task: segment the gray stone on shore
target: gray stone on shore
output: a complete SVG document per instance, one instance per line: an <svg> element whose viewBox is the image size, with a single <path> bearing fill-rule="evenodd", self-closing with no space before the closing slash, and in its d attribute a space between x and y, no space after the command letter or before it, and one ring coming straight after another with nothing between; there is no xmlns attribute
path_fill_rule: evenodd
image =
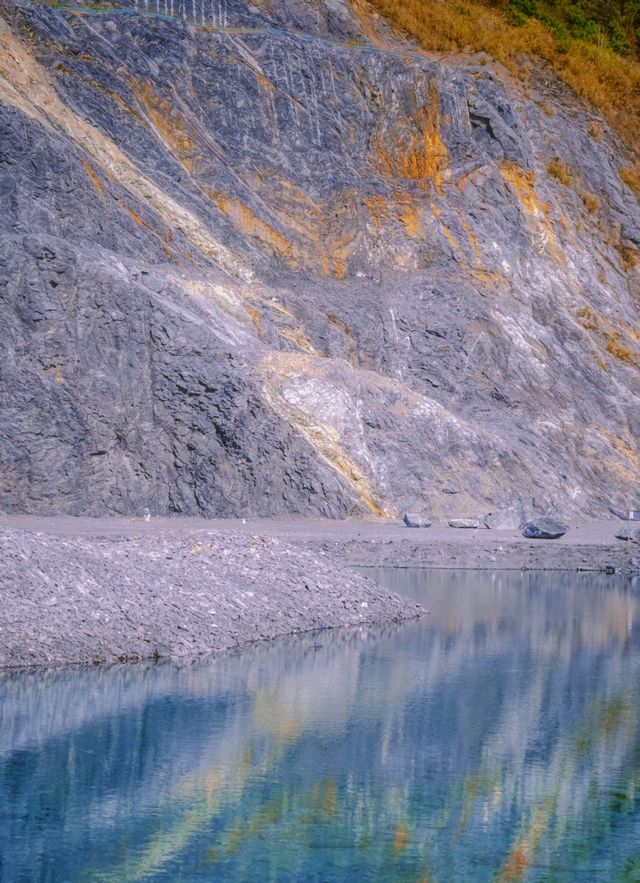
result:
<svg viewBox="0 0 640 883"><path fill-rule="evenodd" d="M616 538L622 540L640 544L640 528L635 528L629 527L624 528L616 533Z"/></svg>
<svg viewBox="0 0 640 883"><path fill-rule="evenodd" d="M432 526L432 521L423 515L405 513L403 517L403 521L406 527L413 528L428 528Z"/></svg>
<svg viewBox="0 0 640 883"><path fill-rule="evenodd" d="M568 525L549 517L541 517L526 524L522 532L524 537L530 539L557 539L562 537L569 529Z"/></svg>
<svg viewBox="0 0 640 883"><path fill-rule="evenodd" d="M394 594L338 564L333 556L270 538L216 533L180 531L162 535L127 538L67 538L6 529L0 531L0 668L102 663L164 657L185 657L232 649L249 643L321 629L375 624L414 618L425 611L417 604Z"/></svg>
<svg viewBox="0 0 640 883"><path fill-rule="evenodd" d="M484 525L488 528L494 530L515 530L520 529L523 524L528 520L522 511L514 508L506 509L488 513L484 519Z"/></svg>
<svg viewBox="0 0 640 883"><path fill-rule="evenodd" d="M479 519L465 518L458 518L454 519L450 519L448 522L449 526L453 528L464 529L478 529L481 525Z"/></svg>

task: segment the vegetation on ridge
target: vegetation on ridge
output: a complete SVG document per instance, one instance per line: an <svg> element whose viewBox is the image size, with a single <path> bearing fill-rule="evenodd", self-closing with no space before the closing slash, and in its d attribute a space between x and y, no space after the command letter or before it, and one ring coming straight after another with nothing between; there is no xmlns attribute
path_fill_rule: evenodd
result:
<svg viewBox="0 0 640 883"><path fill-rule="evenodd" d="M557 38L560 48L569 48L571 39L576 38L602 46L608 47L616 53L624 55L638 55L638 43L640 35L640 0L489 0L490 5L503 8L515 24L524 24L528 18L535 18L547 25Z"/></svg>
<svg viewBox="0 0 640 883"><path fill-rule="evenodd" d="M425 49L436 51L478 51L487 53L517 75L525 76L517 56L525 53L542 58L551 64L556 73L577 95L587 100L602 112L635 156L640 155L640 58L638 54L638 30L640 26L640 0L582 0L576 3L565 0L510 0L370 0L376 11L417 39ZM626 180L629 184L640 175L632 166Z"/></svg>

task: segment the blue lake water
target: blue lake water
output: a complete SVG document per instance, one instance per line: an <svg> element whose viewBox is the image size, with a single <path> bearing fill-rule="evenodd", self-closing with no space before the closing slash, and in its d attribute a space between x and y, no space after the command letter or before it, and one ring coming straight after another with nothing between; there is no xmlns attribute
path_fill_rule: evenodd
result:
<svg viewBox="0 0 640 883"><path fill-rule="evenodd" d="M421 621L387 628L326 633L259 647L239 655L195 662L0 676L0 883L19 881L257 881L357 881L431 883L530 881L640 883L640 588L629 580L607 576L376 571L375 578L424 602L432 613Z"/></svg>

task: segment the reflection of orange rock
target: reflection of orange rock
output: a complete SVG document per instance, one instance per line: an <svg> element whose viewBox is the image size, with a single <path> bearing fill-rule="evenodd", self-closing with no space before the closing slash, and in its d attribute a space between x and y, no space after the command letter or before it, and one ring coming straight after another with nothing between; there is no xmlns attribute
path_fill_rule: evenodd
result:
<svg viewBox="0 0 640 883"><path fill-rule="evenodd" d="M357 651L352 654L344 653L338 660L324 655L310 659L294 671L282 675L277 682L256 688L254 710L254 725L258 733L276 736L287 741L298 738L303 731L330 732L343 732L357 701L357 688L361 653Z"/></svg>
<svg viewBox="0 0 640 883"><path fill-rule="evenodd" d="M396 856L403 852L407 847L409 843L409 833L405 823L399 823L396 827L394 834L393 845L393 852Z"/></svg>
<svg viewBox="0 0 640 883"><path fill-rule="evenodd" d="M523 880L536 854L540 841L547 829L551 813L555 802L552 798L548 798L544 804L534 815L533 820L527 831L522 835L511 851L503 868L497 879L500 883L513 883Z"/></svg>

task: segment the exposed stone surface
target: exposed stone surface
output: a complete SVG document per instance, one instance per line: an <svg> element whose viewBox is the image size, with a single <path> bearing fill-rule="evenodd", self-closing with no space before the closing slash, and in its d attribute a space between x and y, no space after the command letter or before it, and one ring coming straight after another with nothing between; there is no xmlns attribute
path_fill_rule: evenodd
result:
<svg viewBox="0 0 640 883"><path fill-rule="evenodd" d="M481 527L479 519L465 518L456 518L454 519L449 519L448 523L450 527L458 529L477 529Z"/></svg>
<svg viewBox="0 0 640 883"><path fill-rule="evenodd" d="M405 513L403 517L403 522L407 528L428 528L432 526L432 521L427 517L423 515Z"/></svg>
<svg viewBox="0 0 640 883"><path fill-rule="evenodd" d="M624 500L639 465L640 407L638 331L640 208L617 172L624 163L606 126L540 66L531 65L524 85L493 64L462 57L437 60L396 42L363 9L339 0L250 5L242 0L199 5L173 0L173 19L159 0L149 0L136 10L78 11L4 3L0 14L0 510L38 512L208 514L394 515L411 507L440 517L450 510L453 489L458 512L515 507L530 513L600 514L611 501ZM571 187L548 175L549 161L559 154L572 170Z"/></svg>
<svg viewBox="0 0 640 883"><path fill-rule="evenodd" d="M569 526L550 517L543 517L526 523L522 532L524 537L530 539L557 539L563 536L569 530Z"/></svg>
<svg viewBox="0 0 640 883"><path fill-rule="evenodd" d="M623 521L629 521L629 513L625 513L620 510L614 507L608 506L608 511L616 517Z"/></svg>
<svg viewBox="0 0 640 883"><path fill-rule="evenodd" d="M324 553L292 546L277 539L175 531L168 535L139 538L62 538L3 528L0 532L0 667L105 662L121 659L188 656L229 649L250 642L313 630L408 619L424 612L419 605L396 596L348 570Z"/></svg>
<svg viewBox="0 0 640 883"><path fill-rule="evenodd" d="M625 541L640 542L640 529L635 529L630 525L623 528L619 529L615 535L616 539Z"/></svg>
<svg viewBox="0 0 640 883"><path fill-rule="evenodd" d="M495 530L504 530L508 529L515 530L519 529L527 520L523 510L518 510L514 508L509 508L486 514L484 520L484 524L487 528Z"/></svg>

